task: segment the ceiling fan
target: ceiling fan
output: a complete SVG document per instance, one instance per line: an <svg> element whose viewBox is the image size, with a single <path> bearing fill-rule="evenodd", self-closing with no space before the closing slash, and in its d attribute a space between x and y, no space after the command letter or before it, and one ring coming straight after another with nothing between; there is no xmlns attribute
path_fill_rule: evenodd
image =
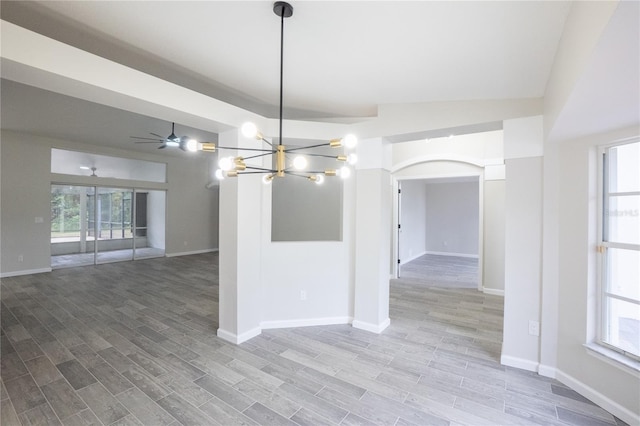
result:
<svg viewBox="0 0 640 426"><path fill-rule="evenodd" d="M156 137L154 138L133 136L129 136L133 139L138 139L133 143L162 143L157 149L163 149L167 147L180 147L182 142L189 138L185 137L187 136L179 137L175 135L175 123L172 123L172 128L170 136L164 137L152 132L148 132L152 135Z"/></svg>

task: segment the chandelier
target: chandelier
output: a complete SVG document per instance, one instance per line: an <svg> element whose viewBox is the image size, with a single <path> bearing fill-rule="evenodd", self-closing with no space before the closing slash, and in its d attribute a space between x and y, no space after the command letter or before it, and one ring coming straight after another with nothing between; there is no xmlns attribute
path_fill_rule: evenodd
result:
<svg viewBox="0 0 640 426"><path fill-rule="evenodd" d="M255 124L250 122L244 123L241 128L242 134L248 138L254 138L269 146L268 148L244 148L217 146L213 143L199 143L194 140L189 140L185 147L189 151L203 151L214 152L216 149L255 152L256 154L245 157L237 156L228 156L220 157L218 164L219 168L215 174L218 179L231 178L246 174L263 174L263 182L268 184L275 178L281 178L288 175L302 177L318 184L324 182L325 176L346 178L350 176L352 170L347 166L357 163L356 153L332 155L327 154L323 148L339 148L354 149L357 143L357 138L353 135L347 135L343 138L333 139L325 143L306 146L286 147L283 143L283 91L284 19L293 16L293 7L287 2L279 1L274 3L273 10L276 15L280 17L281 27L280 36L280 80L279 103L279 139L278 144L274 145L264 137ZM309 164L307 157L322 157L336 160L342 167L322 170L305 170ZM247 165L246 160L257 158L271 156L271 168Z"/></svg>

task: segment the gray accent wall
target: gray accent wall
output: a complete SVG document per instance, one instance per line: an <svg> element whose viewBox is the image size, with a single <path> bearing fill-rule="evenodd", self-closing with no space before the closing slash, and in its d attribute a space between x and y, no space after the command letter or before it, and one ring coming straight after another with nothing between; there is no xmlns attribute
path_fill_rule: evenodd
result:
<svg viewBox="0 0 640 426"><path fill-rule="evenodd" d="M402 265L426 253L471 256L478 256L479 197L478 178L466 178L466 182L455 182L438 179L413 179L401 181L401 192L400 218L401 230L399 234L399 254Z"/></svg>
<svg viewBox="0 0 640 426"><path fill-rule="evenodd" d="M448 182L428 181L425 187L426 197L426 207L425 211L426 229L425 247L427 252L457 255L478 256L479 198L478 181L472 182Z"/></svg>

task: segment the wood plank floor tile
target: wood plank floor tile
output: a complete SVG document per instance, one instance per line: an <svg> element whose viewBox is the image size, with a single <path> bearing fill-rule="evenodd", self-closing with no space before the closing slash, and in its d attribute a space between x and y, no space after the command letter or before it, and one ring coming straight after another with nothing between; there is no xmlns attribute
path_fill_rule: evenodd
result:
<svg viewBox="0 0 640 426"><path fill-rule="evenodd" d="M207 375L193 382L219 399L225 402L239 411L242 411L250 406L255 401L253 400L237 390L213 377Z"/></svg>
<svg viewBox="0 0 640 426"><path fill-rule="evenodd" d="M262 425L271 425L294 426L297 424L286 418L257 402L246 409L242 413L251 418L259 424Z"/></svg>
<svg viewBox="0 0 640 426"><path fill-rule="evenodd" d="M10 380L4 381L9 397L17 414L20 414L47 402L40 389L29 374L26 374Z"/></svg>
<svg viewBox="0 0 640 426"><path fill-rule="evenodd" d="M159 381L137 365L133 365L127 370L122 373L125 378L153 400L156 401L171 393L172 392L159 382Z"/></svg>
<svg viewBox="0 0 640 426"><path fill-rule="evenodd" d="M83 400L101 422L108 425L128 415L129 411L114 397L113 397L101 383L95 383L79 390L78 393Z"/></svg>
<svg viewBox="0 0 640 426"><path fill-rule="evenodd" d="M43 386L41 389L46 398L60 419L65 419L78 413L87 408L86 404L82 400L76 393L73 388L69 385L65 379L60 379Z"/></svg>
<svg viewBox="0 0 640 426"><path fill-rule="evenodd" d="M379 409L359 399L349 397L339 392L327 387L316 393L318 397L348 412L366 420L368 422L382 426L395 424L398 418L398 416L384 410ZM352 418L351 421L357 420L357 418ZM348 416L341 420L346 420Z"/></svg>
<svg viewBox="0 0 640 426"><path fill-rule="evenodd" d="M58 369L71 385L76 390L83 388L97 381L95 377L85 369L77 359L73 359L56 365Z"/></svg>
<svg viewBox="0 0 640 426"><path fill-rule="evenodd" d="M35 381L37 385L41 387L58 379L62 378L62 376L58 370L45 355L40 357L34 358L25 362L25 364Z"/></svg>
<svg viewBox="0 0 640 426"><path fill-rule="evenodd" d="M20 420L23 425L45 425L50 426L61 425L60 421L49 405L50 404L45 403L36 407L24 412L19 415Z"/></svg>
<svg viewBox="0 0 640 426"><path fill-rule="evenodd" d="M222 425L254 426L258 426L258 423L244 414L217 398L212 398L212 399L198 408Z"/></svg>
<svg viewBox="0 0 640 426"><path fill-rule="evenodd" d="M185 400L174 393L169 395L157 401L157 402L163 409L180 422L180 424L187 426L192 426L209 425L218 423L203 412L190 404Z"/></svg>
<svg viewBox="0 0 640 426"><path fill-rule="evenodd" d="M175 421L175 418L168 413L139 389L135 388L131 388L117 395L117 398L123 406L139 420L142 424L162 426L168 425Z"/></svg>
<svg viewBox="0 0 640 426"><path fill-rule="evenodd" d="M29 373L25 365L21 359L18 353L14 351L1 357L0 360L0 376L4 382Z"/></svg>
<svg viewBox="0 0 640 426"><path fill-rule="evenodd" d="M420 277L420 270L429 267L427 261L414 265L414 278L390 280L390 326L380 335L341 325L264 330L260 336L236 346L218 338L218 253L205 254L55 270L51 273L4 278L0 284L1 403L3 424L60 422L65 425L207 425L310 424L421 426L428 424L475 425L509 424L580 425L623 425L621 421L561 383L537 374L499 365L503 327L503 298L479 293L474 285L464 289L460 281L469 271L462 261L435 256L431 260L444 260L437 282Z"/></svg>
<svg viewBox="0 0 640 426"><path fill-rule="evenodd" d="M106 362L99 363L93 367L89 368L89 371L111 394L116 395L135 386L125 378Z"/></svg>
<svg viewBox="0 0 640 426"><path fill-rule="evenodd" d="M233 386L233 387L245 395L260 403L266 407L288 418L297 412L301 407L299 404L283 396L278 393L262 387L249 379L245 379Z"/></svg>
<svg viewBox="0 0 640 426"><path fill-rule="evenodd" d="M3 399L0 403L0 424L5 425L16 425L20 424L20 420L19 420L12 403L9 399Z"/></svg>
<svg viewBox="0 0 640 426"><path fill-rule="evenodd" d="M27 361L36 357L44 355L38 344L32 339L27 339L22 341L14 343L13 347L23 361ZM2 344L4 347L5 343L3 340ZM11 344L7 342L10 348ZM2 356L6 355L3 352Z"/></svg>

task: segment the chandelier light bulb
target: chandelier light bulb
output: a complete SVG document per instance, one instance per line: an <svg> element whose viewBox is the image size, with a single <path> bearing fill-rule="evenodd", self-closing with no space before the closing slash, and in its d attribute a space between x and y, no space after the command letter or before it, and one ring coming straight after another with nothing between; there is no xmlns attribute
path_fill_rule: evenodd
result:
<svg viewBox="0 0 640 426"><path fill-rule="evenodd" d="M349 167L345 166L344 166L340 168L339 176L343 179L345 179L349 178L351 174L351 170Z"/></svg>
<svg viewBox="0 0 640 426"><path fill-rule="evenodd" d="M267 174L262 177L262 182L266 185L270 184L272 181L274 176L271 174Z"/></svg>
<svg viewBox="0 0 640 426"><path fill-rule="evenodd" d="M352 153L347 156L347 163L351 165L355 165L357 162L357 155L353 153Z"/></svg>
<svg viewBox="0 0 640 426"><path fill-rule="evenodd" d="M318 174L314 177L316 177L315 182L318 185L324 184L323 183L325 179L323 174Z"/></svg>
<svg viewBox="0 0 640 426"><path fill-rule="evenodd" d="M358 141L356 136L352 134L349 134L344 137L343 142L344 142L344 146L349 149L354 149L357 144Z"/></svg>
<svg viewBox="0 0 640 426"><path fill-rule="evenodd" d="M224 173L222 169L217 169L215 173L215 175L216 179L221 180L225 179L224 178Z"/></svg>
<svg viewBox="0 0 640 426"><path fill-rule="evenodd" d="M194 139L188 139L186 143L186 147L187 151L194 152L198 151L199 145L198 141Z"/></svg>
<svg viewBox="0 0 640 426"><path fill-rule="evenodd" d="M294 158L293 165L296 170L304 170L307 166L307 159L303 156L298 156Z"/></svg>
<svg viewBox="0 0 640 426"><path fill-rule="evenodd" d="M232 169L234 165L234 158L232 157L221 157L218 164L222 171L228 171Z"/></svg>
<svg viewBox="0 0 640 426"><path fill-rule="evenodd" d="M257 127L254 123L250 122L247 122L242 125L241 130L242 134L247 138L255 138L258 133L258 131Z"/></svg>

